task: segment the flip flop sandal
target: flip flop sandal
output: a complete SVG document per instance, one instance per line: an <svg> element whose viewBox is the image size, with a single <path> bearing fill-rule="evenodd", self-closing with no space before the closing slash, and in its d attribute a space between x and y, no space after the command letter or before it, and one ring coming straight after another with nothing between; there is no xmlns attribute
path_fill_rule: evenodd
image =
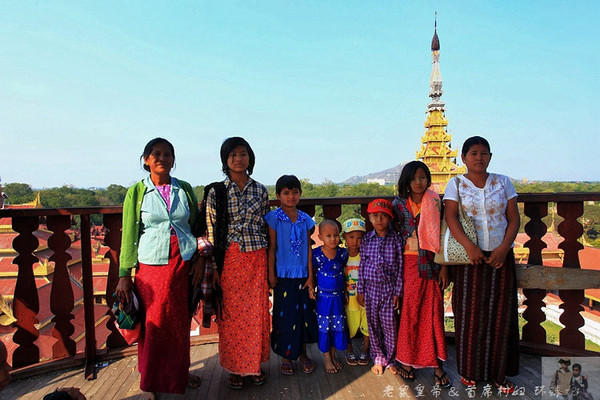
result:
<svg viewBox="0 0 600 400"><path fill-rule="evenodd" d="M411 382L415 381L414 370L413 366L412 368L411 366L409 370L406 370L403 366L399 365L395 365L398 369L398 373L402 379L406 381L407 382ZM404 372L406 376L403 375Z"/></svg>
<svg viewBox="0 0 600 400"><path fill-rule="evenodd" d="M294 375L295 373L295 371L292 363L288 363L282 362L280 365L280 372L285 375Z"/></svg>
<svg viewBox="0 0 600 400"><path fill-rule="evenodd" d="M366 353L362 352L359 356L358 361L358 365L364 366L368 365L369 361L369 355Z"/></svg>
<svg viewBox="0 0 600 400"><path fill-rule="evenodd" d="M461 376L461 383L466 386L469 387L475 386L476 385L476 381L466 378Z"/></svg>
<svg viewBox="0 0 600 400"><path fill-rule="evenodd" d="M450 379L444 384L442 384L442 382L447 375L445 372L440 376L439 376L434 373L434 376L437 381L439 387L444 389L448 389L452 387L452 385Z"/></svg>
<svg viewBox="0 0 600 400"><path fill-rule="evenodd" d="M261 386L262 385L266 382L267 376L265 372L261 369L260 374L257 376L251 376L253 384L253 385L257 386Z"/></svg>
<svg viewBox="0 0 600 400"><path fill-rule="evenodd" d="M302 372L306 373L304 374L308 374L313 373L316 367L315 363L312 360L308 359L304 361L300 360L300 364Z"/></svg>
<svg viewBox="0 0 600 400"><path fill-rule="evenodd" d="M232 389L239 390L243 388L243 379L240 375L234 374L230 374L229 377L228 382L228 386Z"/></svg>
<svg viewBox="0 0 600 400"><path fill-rule="evenodd" d="M500 384L494 382L496 387L497 387L502 394L504 394L508 395L514 392L515 388L514 384L510 381L506 379L504 379L504 381Z"/></svg>
<svg viewBox="0 0 600 400"><path fill-rule="evenodd" d="M347 364L351 366L356 366L358 363L356 356L353 352L346 352L345 355L345 359Z"/></svg>

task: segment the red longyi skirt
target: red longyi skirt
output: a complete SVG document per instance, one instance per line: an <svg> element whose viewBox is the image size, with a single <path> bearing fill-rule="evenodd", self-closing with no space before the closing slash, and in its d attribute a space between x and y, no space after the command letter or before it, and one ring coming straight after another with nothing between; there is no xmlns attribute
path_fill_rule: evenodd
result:
<svg viewBox="0 0 600 400"><path fill-rule="evenodd" d="M221 276L221 285L223 292L223 319L218 320L219 340L219 356L221 365L230 372L241 375L259 375L261 371L260 364L268 360L270 353L269 339L270 322L267 275L267 267L266 248L243 253L237 243L232 243L226 251L224 266Z"/></svg>
<svg viewBox="0 0 600 400"><path fill-rule="evenodd" d="M189 263L182 260L179 249L177 237L172 234L170 244L170 251L168 265L150 265L139 263L139 268L135 278L135 286L142 308L145 312L145 320L138 346L138 369L141 375L140 389L149 392L174 393L184 394L187 386L190 361L190 322L188 318L188 281Z"/></svg>

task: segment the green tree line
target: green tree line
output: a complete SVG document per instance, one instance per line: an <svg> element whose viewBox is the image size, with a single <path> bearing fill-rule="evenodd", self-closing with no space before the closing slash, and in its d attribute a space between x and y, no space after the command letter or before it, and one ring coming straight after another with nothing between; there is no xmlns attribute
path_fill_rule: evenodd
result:
<svg viewBox="0 0 600 400"><path fill-rule="evenodd" d="M85 189L66 186L36 190L32 189L30 185L25 183L8 183L3 186L3 192L9 196L9 204L21 204L33 201L39 191L42 204L46 208L69 207L80 207L114 205L119 205L123 203L127 188L117 184L111 184L107 188L95 189ZM303 197L341 197L364 196L386 196L395 194L395 188L392 184L383 186L373 183L362 183L354 185L346 185L329 182L321 184L314 184L307 180L302 180ZM519 192L524 193L580 192L600 192L600 182L542 182L526 183L514 182L515 189ZM200 185L193 188L200 201L205 187ZM275 185L267 186L271 198L275 199Z"/></svg>
<svg viewBox="0 0 600 400"><path fill-rule="evenodd" d="M21 204L33 201L39 191L41 204L47 208L80 207L118 205L123 203L127 190L123 185L111 184L106 188L93 190L65 186L54 188L34 190L27 183L9 183L3 186L3 192L8 195L9 204ZM330 182L321 184L314 184L307 180L302 180L303 197L323 198L336 197L369 196L389 196L395 194L395 187L391 185L382 186L374 183L364 183L353 185L341 185ZM560 192L600 192L600 182L542 182L526 183L514 182L516 190L521 193ZM600 203L584 204L584 217L579 219L584 228L584 239L586 243L600 248ZM556 213L555 204L549 204L549 216L544 218L544 222L553 230L562 220ZM360 205L344 205L339 220L360 216ZM204 186L195 186L194 191L200 201L204 191ZM315 217L318 223L323 219L322 207L317 207ZM271 200L276 198L274 186L267 186ZM520 205L521 217L521 231L528 220L522 213L522 205ZM101 216L92 216L92 222L96 224L102 224Z"/></svg>

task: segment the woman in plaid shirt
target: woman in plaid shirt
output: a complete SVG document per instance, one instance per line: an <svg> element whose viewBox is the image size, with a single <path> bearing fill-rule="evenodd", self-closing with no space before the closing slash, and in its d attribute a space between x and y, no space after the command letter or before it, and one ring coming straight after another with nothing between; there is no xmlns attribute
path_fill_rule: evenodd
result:
<svg viewBox="0 0 600 400"><path fill-rule="evenodd" d="M215 188L210 189L207 200L206 216L208 239L215 247L216 253L221 245L226 248L223 263L216 262L212 281L222 289L222 308L218 319L220 364L230 371L228 385L232 388L240 390L243 386L243 376L250 376L254 385L261 385L266 381L266 375L259 365L270 358L269 333L270 324L267 273L267 230L264 218L269 209L267 188L251 178L255 162L254 152L246 140L240 137L232 137L225 140L221 147L220 153L223 171L226 175L224 182L227 198L226 218L217 215L217 198ZM227 226L225 243L221 243L214 235L225 219Z"/></svg>

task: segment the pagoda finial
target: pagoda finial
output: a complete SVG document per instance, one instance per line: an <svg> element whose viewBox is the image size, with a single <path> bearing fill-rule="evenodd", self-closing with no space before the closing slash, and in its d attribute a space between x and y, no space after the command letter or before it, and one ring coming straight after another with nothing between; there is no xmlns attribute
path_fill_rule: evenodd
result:
<svg viewBox="0 0 600 400"><path fill-rule="evenodd" d="M439 39L437 35L437 12L435 12L434 23L434 34L431 45L431 50L434 51L438 51L440 50L440 46Z"/></svg>
<svg viewBox="0 0 600 400"><path fill-rule="evenodd" d="M444 102L440 100L443 93L442 88L442 80L439 62L439 51L440 47L439 43L439 39L437 35L437 11L435 14L434 30L434 34L431 47L432 53L432 69L430 81L430 92L429 97L431 97L432 101L428 106L430 110L435 109L444 110Z"/></svg>
<svg viewBox="0 0 600 400"><path fill-rule="evenodd" d="M442 79L439 61L440 51L439 39L437 35L437 12L435 12L434 33L431 47L432 53L432 67L429 96L431 100L427 107L427 118L425 122L426 131L424 135L421 139L421 147L416 154L416 158L423 161L428 167L431 173L432 189L439 193L443 192L447 183L450 178L466 172L465 167L458 167L456 164L457 150L453 150L451 146L451 135L447 130L448 121L445 116L445 103L440 99L443 93L442 88Z"/></svg>

